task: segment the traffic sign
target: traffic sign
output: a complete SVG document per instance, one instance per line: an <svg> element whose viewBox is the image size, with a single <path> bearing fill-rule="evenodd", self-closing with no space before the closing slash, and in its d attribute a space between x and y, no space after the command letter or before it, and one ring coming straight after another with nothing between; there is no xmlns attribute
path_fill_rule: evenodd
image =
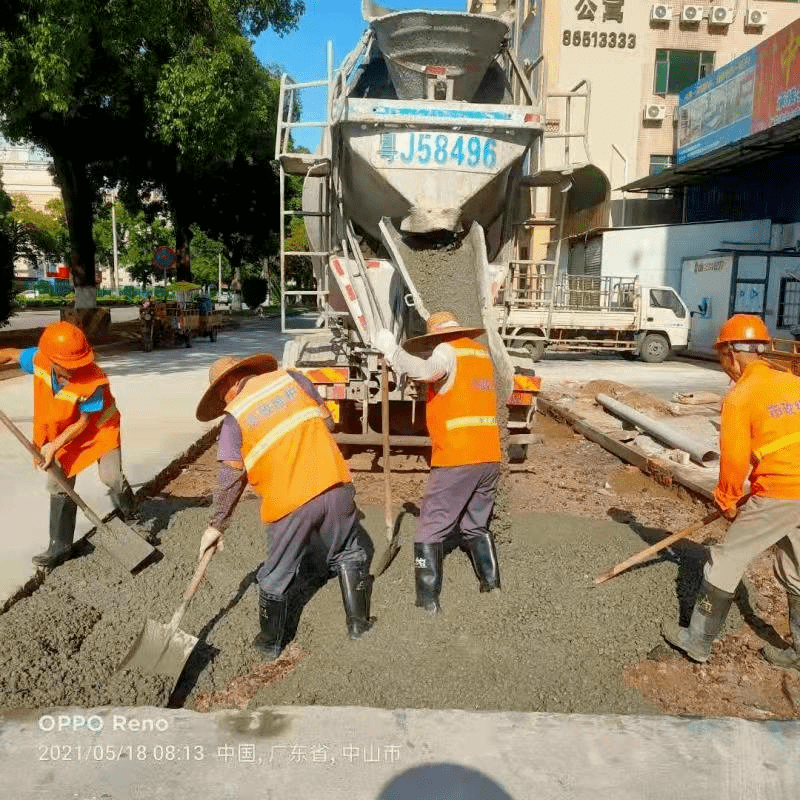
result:
<svg viewBox="0 0 800 800"><path fill-rule="evenodd" d="M167 246L161 246L154 253L152 264L154 268L165 270L169 270L175 268L176 256L175 251L171 248Z"/></svg>

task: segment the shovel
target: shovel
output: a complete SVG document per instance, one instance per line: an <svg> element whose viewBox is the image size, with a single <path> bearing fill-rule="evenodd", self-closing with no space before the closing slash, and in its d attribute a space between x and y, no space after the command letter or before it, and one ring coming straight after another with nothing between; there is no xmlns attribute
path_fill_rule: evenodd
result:
<svg viewBox="0 0 800 800"><path fill-rule="evenodd" d="M184 593L182 602L167 625L161 624L148 619L129 652L116 671L137 668L142 671L166 676L177 680L198 641L196 637L190 635L179 629L181 621L187 610L192 599L204 577L217 546L212 546L205 551L190 583Z"/></svg>
<svg viewBox="0 0 800 800"><path fill-rule="evenodd" d="M47 471L61 488L81 509L86 516L96 527L94 538L105 550L129 571L133 572L153 555L157 551L150 544L119 518L113 517L105 522L85 503L70 485L59 466L54 463ZM38 464L42 461L40 453L18 428L1 410L0 420L5 426L31 454Z"/></svg>
<svg viewBox="0 0 800 800"><path fill-rule="evenodd" d="M391 481L390 450L388 373L385 357L382 361L381 386L382 412L384 485L384 501L387 547L375 570L377 576L382 575L388 568L399 551L399 538L400 526L393 522Z"/></svg>

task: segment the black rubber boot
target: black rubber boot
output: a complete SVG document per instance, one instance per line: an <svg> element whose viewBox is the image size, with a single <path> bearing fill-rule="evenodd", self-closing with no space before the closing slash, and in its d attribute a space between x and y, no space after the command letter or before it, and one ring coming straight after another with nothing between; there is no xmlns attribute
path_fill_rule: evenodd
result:
<svg viewBox="0 0 800 800"><path fill-rule="evenodd" d="M702 663L709 659L713 642L722 628L732 603L734 594L722 591L703 580L700 592L696 600L688 628L680 627L677 622L665 622L662 628L662 634L667 642L683 652L693 660Z"/></svg>
<svg viewBox="0 0 800 800"><path fill-rule="evenodd" d="M789 616L790 630L793 644L793 648L781 649L768 645L761 650L765 659L773 665L788 669L794 669L800 671L800 595L788 593Z"/></svg>
<svg viewBox="0 0 800 800"><path fill-rule="evenodd" d="M349 566L339 570L339 580L349 637L354 640L360 638L373 627L374 622L370 618L370 601L374 577L366 573L366 568Z"/></svg>
<svg viewBox="0 0 800 800"><path fill-rule="evenodd" d="M255 638L252 643L255 649L268 660L276 660L282 651L285 627L287 616L287 602L285 598L278 598L266 594L259 588L259 612L260 632Z"/></svg>
<svg viewBox="0 0 800 800"><path fill-rule="evenodd" d="M421 607L432 613L438 613L440 609L440 598L442 580L443 544L428 544L414 543L416 594L416 606Z"/></svg>
<svg viewBox="0 0 800 800"><path fill-rule="evenodd" d="M120 514L123 520L129 521L136 518L137 506L134 494L126 479L123 478L122 486L123 486L121 493L111 489L110 494L113 504Z"/></svg>
<svg viewBox="0 0 800 800"><path fill-rule="evenodd" d="M486 533L476 536L471 536L466 540L465 545L470 555L473 567L480 584L480 592L487 592L501 588L499 567L495 545L491 534Z"/></svg>
<svg viewBox="0 0 800 800"><path fill-rule="evenodd" d="M32 561L35 565L50 568L55 567L67 560L71 554L76 522L77 507L73 500L66 495L60 494L50 495L49 546L46 551L33 557Z"/></svg>

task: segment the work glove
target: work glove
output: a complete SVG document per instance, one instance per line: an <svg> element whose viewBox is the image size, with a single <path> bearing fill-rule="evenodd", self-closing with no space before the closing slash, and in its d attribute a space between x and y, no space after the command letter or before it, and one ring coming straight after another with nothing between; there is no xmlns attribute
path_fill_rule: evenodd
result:
<svg viewBox="0 0 800 800"><path fill-rule="evenodd" d="M383 354L389 360L397 349L398 345L393 333L387 329L383 328L376 333L374 342L375 348Z"/></svg>
<svg viewBox="0 0 800 800"><path fill-rule="evenodd" d="M209 526L202 535L200 544L199 559L201 559L209 548L215 547L218 552L224 550L224 543L223 538L224 534L213 526Z"/></svg>

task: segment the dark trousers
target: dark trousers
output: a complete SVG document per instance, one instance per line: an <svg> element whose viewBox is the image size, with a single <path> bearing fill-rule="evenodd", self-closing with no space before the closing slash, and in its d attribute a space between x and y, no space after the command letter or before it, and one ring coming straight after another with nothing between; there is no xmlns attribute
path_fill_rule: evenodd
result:
<svg viewBox="0 0 800 800"><path fill-rule="evenodd" d="M343 566L365 566L368 562L368 554L358 539L357 511L354 501L355 492L352 483L331 488L294 511L266 527L267 557L256 576L260 589L266 594L278 600L285 595L306 554L312 546L325 550L329 574L336 572Z"/></svg>
<svg viewBox="0 0 800 800"><path fill-rule="evenodd" d="M415 542L422 544L443 543L459 532L465 538L488 533L488 526L495 501L501 464L494 462L463 466L432 468L422 503L420 519Z"/></svg>

